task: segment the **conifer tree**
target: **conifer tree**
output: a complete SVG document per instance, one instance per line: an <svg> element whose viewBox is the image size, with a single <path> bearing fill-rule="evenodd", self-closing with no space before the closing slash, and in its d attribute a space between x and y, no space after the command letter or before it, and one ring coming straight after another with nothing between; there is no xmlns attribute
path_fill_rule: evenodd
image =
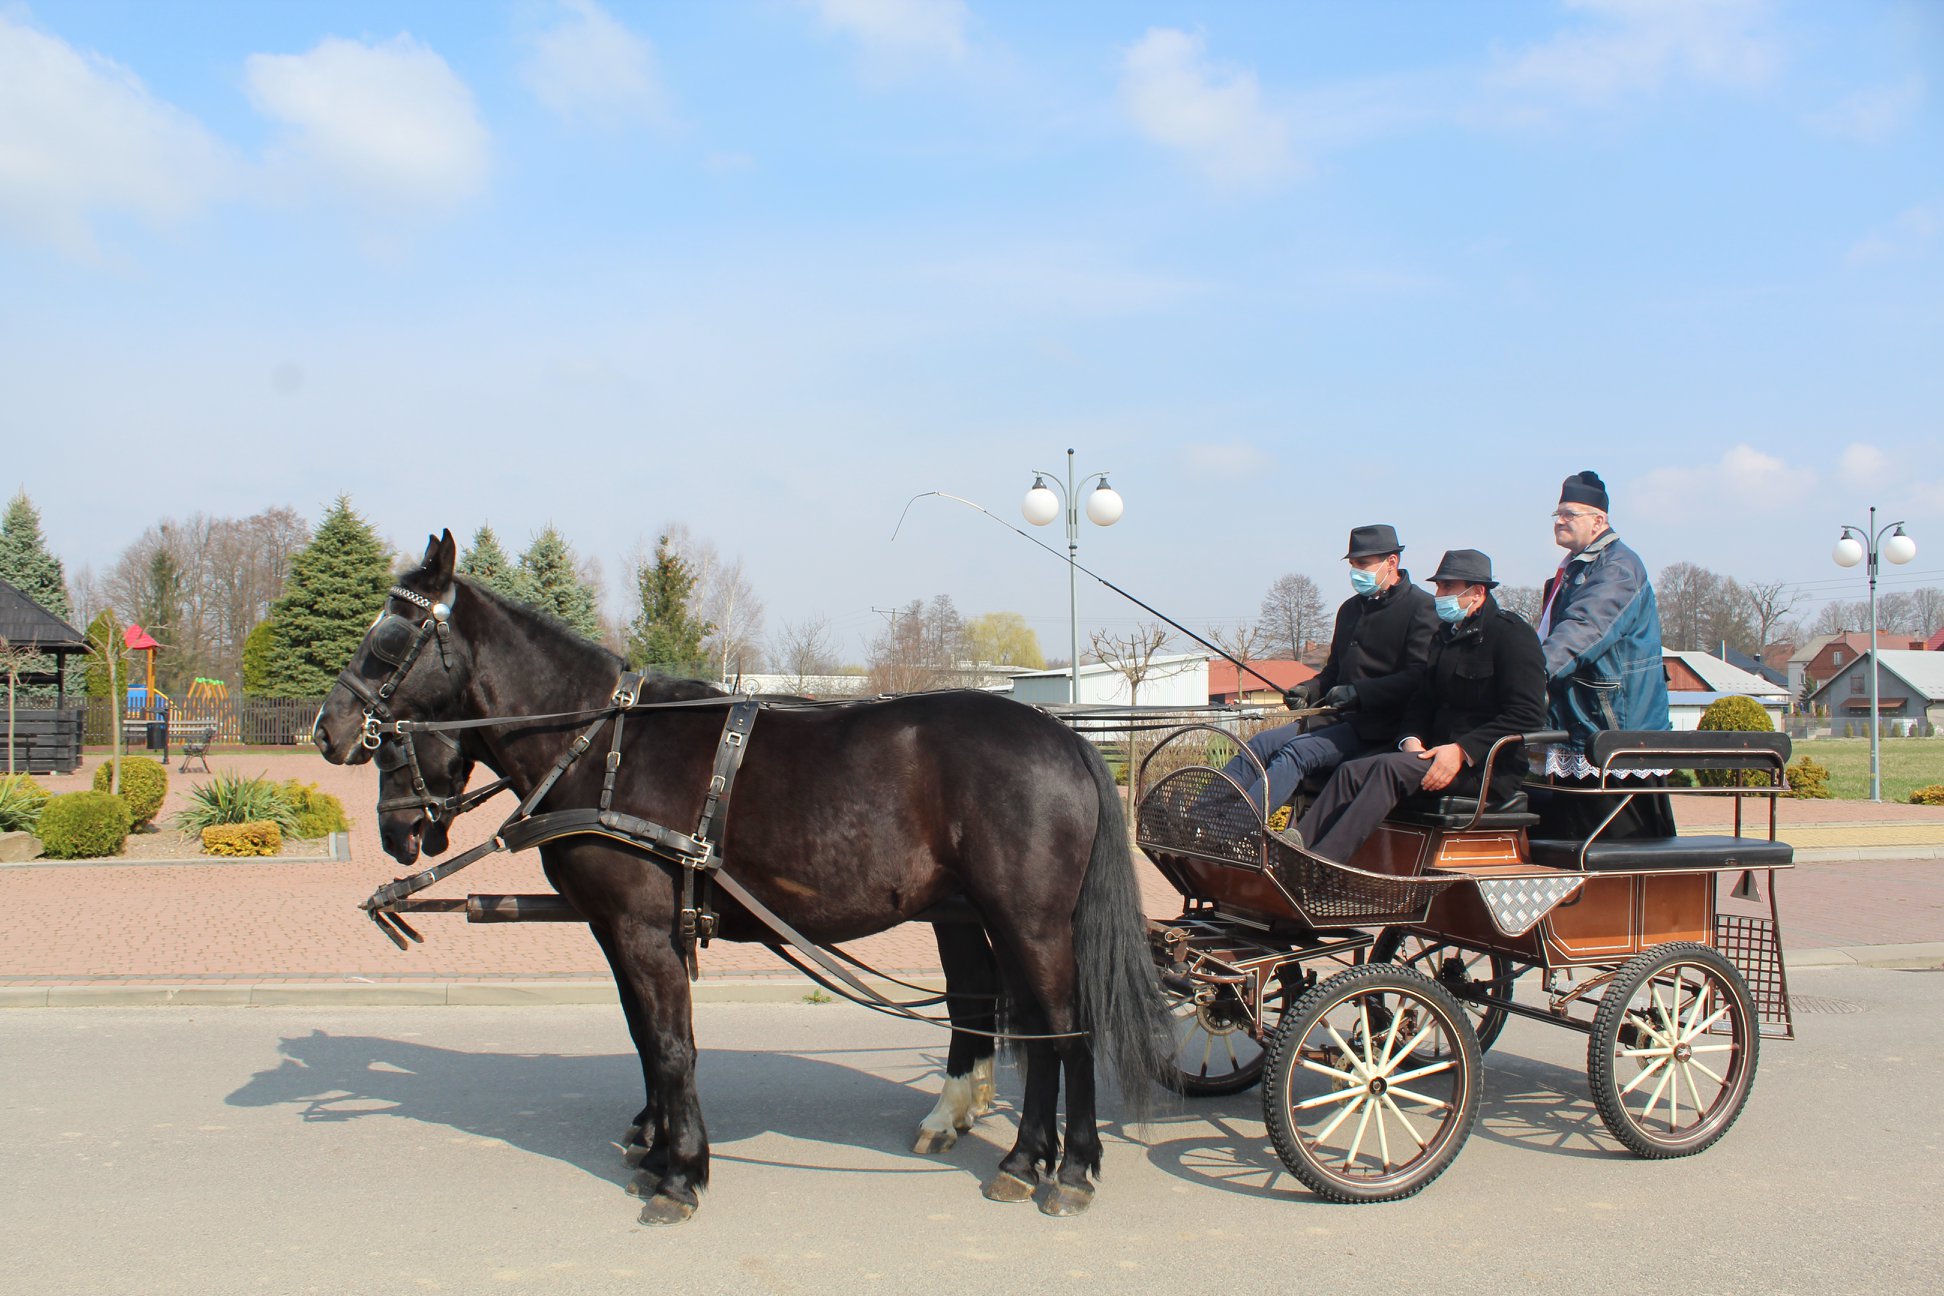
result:
<svg viewBox="0 0 1944 1296"><path fill-rule="evenodd" d="M476 532L471 544L461 555L457 567L457 572L500 594L521 602L532 602L521 572L503 549L490 525L482 525Z"/></svg>
<svg viewBox="0 0 1944 1296"><path fill-rule="evenodd" d="M85 691L87 697L106 699L112 695L107 664L90 656L85 667L86 674ZM118 632L120 623L112 608L105 608L87 626L86 637L90 643L107 643L112 634ZM118 681L125 686L126 679Z"/></svg>
<svg viewBox="0 0 1944 1296"><path fill-rule="evenodd" d="M382 607L392 582L388 552L368 522L351 508L349 497L341 495L318 526L309 544L293 558L282 596L272 604L269 617L271 652L264 666L261 696L307 698L324 696L354 653L371 622Z"/></svg>
<svg viewBox="0 0 1944 1296"><path fill-rule="evenodd" d="M665 671L685 673L696 669L703 656L702 643L716 628L693 613L689 605L699 578L692 568L670 545L667 535L659 538L652 563L642 568L638 578L640 610L629 626L628 658L638 668L658 667Z"/></svg>
<svg viewBox="0 0 1944 1296"><path fill-rule="evenodd" d="M518 575L524 590L514 596L555 617L580 634L593 640L600 637L597 592L580 578L572 550L554 527L549 525L538 534L529 548L520 558Z"/></svg>
<svg viewBox="0 0 1944 1296"><path fill-rule="evenodd" d="M271 664L275 652L273 623L267 619L255 626L247 636L241 657L242 688L245 695L253 697L265 696L271 674Z"/></svg>
<svg viewBox="0 0 1944 1296"><path fill-rule="evenodd" d="M23 489L12 499L0 521L0 579L10 583L45 610L66 621L71 612L62 562L47 550L37 510ZM22 674L54 674L57 662L51 655L38 655L22 668ZM20 695L38 706L54 695L51 687L22 688Z"/></svg>

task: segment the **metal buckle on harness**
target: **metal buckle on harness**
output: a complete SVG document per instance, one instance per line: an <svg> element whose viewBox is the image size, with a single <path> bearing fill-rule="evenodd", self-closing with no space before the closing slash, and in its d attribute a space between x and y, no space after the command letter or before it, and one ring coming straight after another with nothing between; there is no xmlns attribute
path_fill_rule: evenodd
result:
<svg viewBox="0 0 1944 1296"><path fill-rule="evenodd" d="M724 775L718 774L712 776L709 787L709 795L718 796L725 790L726 780Z"/></svg>
<svg viewBox="0 0 1944 1296"><path fill-rule="evenodd" d="M621 762L621 751L612 749L607 753L606 762L606 768L611 772L617 770Z"/></svg>
<svg viewBox="0 0 1944 1296"><path fill-rule="evenodd" d="M738 747L743 746L746 740L746 735L743 731L729 730L723 734L722 740L725 746Z"/></svg>
<svg viewBox="0 0 1944 1296"><path fill-rule="evenodd" d="M378 721L374 713L368 710L364 714L364 722L363 729L360 739L360 745L374 751L381 745L382 739Z"/></svg>

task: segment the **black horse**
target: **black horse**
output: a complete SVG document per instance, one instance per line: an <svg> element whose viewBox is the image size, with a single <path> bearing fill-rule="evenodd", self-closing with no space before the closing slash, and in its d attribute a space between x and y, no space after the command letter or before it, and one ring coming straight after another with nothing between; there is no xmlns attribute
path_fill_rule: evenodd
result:
<svg viewBox="0 0 1944 1296"><path fill-rule="evenodd" d="M959 896L978 914L1011 1001L1011 1028L1030 1040L1018 1138L984 1191L993 1200L1037 1199L1048 1214L1073 1214L1090 1204L1103 1153L1096 1122L1094 1053L1109 1059L1138 1112L1167 1048L1124 822L1112 778L1093 746L1040 712L982 693L924 694L838 708L765 711L754 727L721 841L724 870L806 938L828 945L884 930ZM546 617L454 576L455 547L449 531L429 545L346 670L363 687L336 686L324 704L313 736L326 757L341 764L365 759L366 694L397 671L398 651L372 642L394 615L417 627L436 603L449 603L446 631L410 665L388 704L398 719L464 719L594 711L609 704L625 664ZM642 1222L675 1222L692 1216L710 1167L696 1084L679 867L606 837L583 834L540 848L548 881L586 917L616 976L648 1092L650 1189ZM692 707L632 711L613 799L614 809L685 832L699 821L723 728L721 708ZM543 720L466 731L484 759L524 796L540 785L583 725ZM592 808L607 768L598 757L573 762L536 808ZM726 896L721 899L720 938L773 943L776 934ZM1065 1138L1056 1126L1061 1075L1067 1081ZM669 698L683 686L662 684L645 699Z"/></svg>

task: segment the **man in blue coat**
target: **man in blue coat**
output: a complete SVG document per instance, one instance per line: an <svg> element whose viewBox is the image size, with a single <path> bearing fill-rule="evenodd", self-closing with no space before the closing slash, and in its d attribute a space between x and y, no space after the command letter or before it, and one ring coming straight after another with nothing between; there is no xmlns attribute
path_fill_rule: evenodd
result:
<svg viewBox="0 0 1944 1296"><path fill-rule="evenodd" d="M1552 521L1555 542L1568 552L1555 576L1546 584L1538 627L1545 663L1550 728L1566 732L1570 739L1545 751L1545 774L1563 786L1585 786L1597 780L1598 771L1584 758L1589 739L1600 730L1654 731L1671 729L1661 628L1655 596L1644 563L1610 526L1608 492L1600 476L1588 469L1565 479ZM1563 794L1544 799L1542 836L1583 836L1611 810L1610 797ZM1672 836L1675 826L1665 796L1639 796L1602 837ZM1640 786L1657 786L1659 780L1648 778Z"/></svg>

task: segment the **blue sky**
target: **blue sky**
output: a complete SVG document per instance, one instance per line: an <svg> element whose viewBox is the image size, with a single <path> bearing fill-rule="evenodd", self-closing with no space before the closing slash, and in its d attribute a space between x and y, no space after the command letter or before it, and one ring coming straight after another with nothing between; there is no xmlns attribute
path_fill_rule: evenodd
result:
<svg viewBox="0 0 1944 1296"><path fill-rule="evenodd" d="M1004 4L973 0L725 0L710 4L0 3L0 438L65 560L100 568L157 516L290 505L313 517L341 491L398 543L487 521L516 546L549 521L605 566L617 607L626 556L673 521L744 559L771 626L824 613L855 655L881 621L869 610L948 592L963 611L1018 610L1063 653L1067 602L1061 565L969 511L930 499L890 538L907 498L934 488L969 496L1011 520L1035 467L1109 468L1128 510L1112 531L1085 527L1080 558L1193 626L1250 618L1270 581L1293 569L1347 594L1338 555L1351 525L1395 521L1422 576L1445 547L1485 548L1508 582L1537 582L1557 561L1545 520L1563 475L1590 466L1609 480L1617 526L1647 559L1800 584L1804 608L1864 590L1827 557L1838 526L1875 504L1909 521L1921 553L1894 582L1944 584L1944 8L1923 3L1601 0L1492 4ZM1126 627L1142 614L1097 587L1081 592L1082 626Z"/></svg>

